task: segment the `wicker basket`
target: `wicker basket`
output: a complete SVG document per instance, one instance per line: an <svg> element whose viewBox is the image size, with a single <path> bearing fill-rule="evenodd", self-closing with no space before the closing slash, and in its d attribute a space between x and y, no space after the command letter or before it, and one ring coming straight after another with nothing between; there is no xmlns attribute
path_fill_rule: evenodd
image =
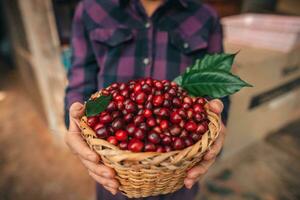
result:
<svg viewBox="0 0 300 200"><path fill-rule="evenodd" d="M120 185L119 190L125 195L130 198L137 198L172 193L180 189L184 184L184 178L186 177L187 171L201 161L203 155L217 138L220 130L220 118L208 109L207 105L205 108L207 112L209 121L209 130L203 135L201 140L189 147L179 151L173 151L165 153L149 152L135 153L128 151L121 150L117 147L104 140L96 138L96 134L86 123L87 118L83 116L80 123L82 130L82 134L89 146L100 155L104 164L109 167L113 168L116 172Z"/></svg>

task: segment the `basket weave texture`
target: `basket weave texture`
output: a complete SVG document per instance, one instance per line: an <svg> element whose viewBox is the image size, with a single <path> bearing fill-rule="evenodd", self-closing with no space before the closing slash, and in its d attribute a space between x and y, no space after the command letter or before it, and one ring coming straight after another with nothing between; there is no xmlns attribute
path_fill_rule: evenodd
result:
<svg viewBox="0 0 300 200"><path fill-rule="evenodd" d="M119 190L126 196L130 198L138 198L172 193L183 187L187 171L201 161L203 155L217 138L220 130L220 118L205 106L208 116L209 122L209 129L196 144L179 151L173 151L165 153L151 152L145 152L137 153L121 150L117 147L104 140L97 138L95 133L87 124L87 116L82 117L80 124L82 131L82 135L90 147L101 156L102 161L105 165L114 169L117 175L116 177L120 183Z"/></svg>

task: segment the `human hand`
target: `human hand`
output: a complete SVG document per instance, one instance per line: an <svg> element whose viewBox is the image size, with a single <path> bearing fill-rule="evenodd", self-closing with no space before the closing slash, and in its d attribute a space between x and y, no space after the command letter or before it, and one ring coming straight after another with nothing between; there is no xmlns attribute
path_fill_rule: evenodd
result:
<svg viewBox="0 0 300 200"><path fill-rule="evenodd" d="M205 174L210 167L215 161L216 157L220 152L223 146L225 138L225 127L223 123L222 122L220 134L210 149L204 156L202 161L196 166L189 170L187 176L184 181L185 186L189 189L191 189L194 184ZM209 102L209 106L211 110L212 111L220 116L224 107L222 102L219 100L213 100Z"/></svg>
<svg viewBox="0 0 300 200"><path fill-rule="evenodd" d="M87 169L89 174L94 180L102 185L109 191L114 195L117 193L119 185L118 181L115 178L115 171L112 169L104 165L99 163L100 158L95 152L91 150L83 139L80 134L81 132L79 125L80 118L84 113L84 106L80 103L76 102L71 105L70 109L69 124L69 129L65 137L65 141L73 153L80 159L83 164Z"/></svg>

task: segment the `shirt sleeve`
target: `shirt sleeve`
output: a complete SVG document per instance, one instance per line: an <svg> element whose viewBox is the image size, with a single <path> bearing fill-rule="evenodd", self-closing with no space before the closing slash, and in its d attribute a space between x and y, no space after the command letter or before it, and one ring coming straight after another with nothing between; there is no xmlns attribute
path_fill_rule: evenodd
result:
<svg viewBox="0 0 300 200"><path fill-rule="evenodd" d="M69 107L75 102L80 102L82 103L89 98L89 96L97 90L97 76L99 68L96 61L88 34L85 28L83 21L83 15L84 11L82 3L79 3L76 9L73 21L72 32L72 37L71 42L72 50L71 67L68 72L67 76L68 80L68 85L66 89L65 100L65 122L67 127L69 122Z"/></svg>
<svg viewBox="0 0 300 200"><path fill-rule="evenodd" d="M220 21L218 17L215 17L213 21L213 25L212 27L210 36L208 42L208 53L220 53L224 51L223 46L223 34L222 27ZM230 104L230 100L229 96L228 96L221 98L221 102L222 101L224 105L224 109L222 113L222 120L225 125L226 125L228 117L228 115Z"/></svg>

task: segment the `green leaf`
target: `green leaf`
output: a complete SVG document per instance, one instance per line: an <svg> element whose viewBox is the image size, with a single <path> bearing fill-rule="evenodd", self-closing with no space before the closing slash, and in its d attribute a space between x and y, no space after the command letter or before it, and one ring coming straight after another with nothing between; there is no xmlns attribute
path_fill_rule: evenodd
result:
<svg viewBox="0 0 300 200"><path fill-rule="evenodd" d="M177 77L172 81L174 82L178 84L178 85L182 85L182 81L183 75L181 75ZM192 66L188 67L187 67L184 73L184 74L189 72L191 70Z"/></svg>
<svg viewBox="0 0 300 200"><path fill-rule="evenodd" d="M172 81L178 84L179 85L183 84L182 83L182 76L179 76L177 77Z"/></svg>
<svg viewBox="0 0 300 200"><path fill-rule="evenodd" d="M222 53L218 54L208 54L206 55L201 59L196 60L196 63L193 65L191 70L202 70L209 69L224 70L230 72L236 54L231 54Z"/></svg>
<svg viewBox="0 0 300 200"><path fill-rule="evenodd" d="M86 103L86 117L95 116L99 114L105 110L110 102L112 98L111 94L110 96L101 96L93 100L88 100Z"/></svg>
<svg viewBox="0 0 300 200"><path fill-rule="evenodd" d="M192 72L193 73L208 69L224 70L230 72L235 57L237 53L236 54L232 54L220 53L218 54L209 54L205 55L202 59L197 59L195 63L191 66L187 67L184 74L185 75ZM183 84L182 83L183 75L181 75L174 79L174 83L175 82L179 85Z"/></svg>
<svg viewBox="0 0 300 200"><path fill-rule="evenodd" d="M191 95L198 96L209 96L213 98L220 98L234 93L238 91L243 87L252 87L251 85L242 80L237 76L234 75L227 71L223 70L216 70L204 70L199 72L195 72L191 71L189 73L185 74L183 78L182 87L188 91Z"/></svg>

